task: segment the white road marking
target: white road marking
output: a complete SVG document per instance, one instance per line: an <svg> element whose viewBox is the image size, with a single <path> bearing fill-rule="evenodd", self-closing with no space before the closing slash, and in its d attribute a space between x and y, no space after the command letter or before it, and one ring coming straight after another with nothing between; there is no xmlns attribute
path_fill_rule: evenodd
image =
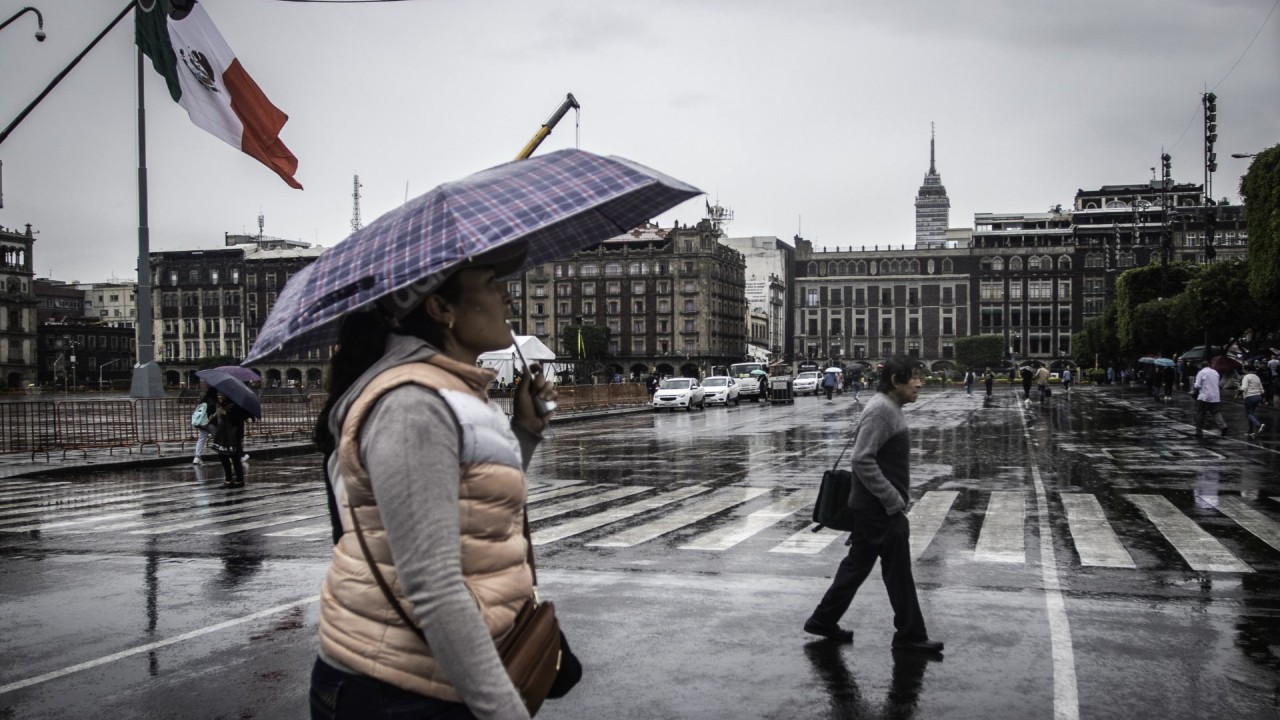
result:
<svg viewBox="0 0 1280 720"><path fill-rule="evenodd" d="M1029 465L1033 482L1040 551L1040 559L1051 645L1054 691L1054 720L1079 720L1078 685L1074 662L1073 642L1058 573L1046 493L1031 445L1031 438L1025 414L1020 414L1024 439L1027 444Z"/></svg>
<svg viewBox="0 0 1280 720"><path fill-rule="evenodd" d="M648 541L769 492L771 488L761 487L730 487L718 491L712 496L691 504L667 515L628 529L597 541L587 543L586 546L607 547L628 547Z"/></svg>
<svg viewBox="0 0 1280 720"><path fill-rule="evenodd" d="M685 550L708 550L715 551L728 549L795 513L799 509L812 503L812 497L806 493L796 493L789 497L771 504L744 517L706 534L679 548Z"/></svg>
<svg viewBox="0 0 1280 720"><path fill-rule="evenodd" d="M1275 549L1280 551L1280 524L1260 511L1250 506L1241 498L1233 496L1220 496L1218 500L1218 510Z"/></svg>
<svg viewBox="0 0 1280 720"><path fill-rule="evenodd" d="M126 517L135 517L149 513L158 516L166 513L199 512L207 509L221 507L205 501L221 502L230 498L224 491L213 492L193 491L189 490L175 495L172 499L158 498L156 502L148 498L133 498L131 509L117 508L100 508L96 510L71 510L38 514L39 522L27 522L36 518L23 518L24 525L0 527L0 532L23 532L31 530L46 530L78 525L93 524ZM240 500L303 493L296 489L280 489L276 487L269 487L239 494L232 499ZM120 529L126 527L135 527L143 522L136 522L97 528L93 531ZM118 512L103 512L107 510L121 510Z"/></svg>
<svg viewBox="0 0 1280 720"><path fill-rule="evenodd" d="M1119 540L1107 519L1096 497L1092 494L1074 493L1064 493L1059 496L1065 510L1071 535L1083 566L1114 567L1136 569L1135 562Z"/></svg>
<svg viewBox="0 0 1280 720"><path fill-rule="evenodd" d="M995 491L990 494L980 534L974 552L974 559L983 562L1012 563L1026 563L1024 534L1025 516L1025 494L1020 491L1013 492Z"/></svg>
<svg viewBox="0 0 1280 720"><path fill-rule="evenodd" d="M284 512L288 507L287 502L276 502L271 504L255 504L242 511L224 514L207 515L193 520L181 522L168 522L145 528L129 531L128 534L157 535L186 530L227 521Z"/></svg>
<svg viewBox="0 0 1280 720"><path fill-rule="evenodd" d="M1193 570L1199 571L1252 573L1254 569L1234 556L1211 535L1180 511L1165 496L1133 494L1126 497L1147 515L1149 520L1174 547Z"/></svg>
<svg viewBox="0 0 1280 720"><path fill-rule="evenodd" d="M263 610L252 614L188 632L163 640L147 644L23 680L0 686L0 695L53 680L64 676L110 663L128 657L148 652L269 616L318 601L320 596L316 595L292 602Z"/></svg>
<svg viewBox="0 0 1280 720"><path fill-rule="evenodd" d="M533 545L542 545L585 532L626 518L631 517L710 490L707 486L694 485L679 488L615 508L540 529L532 533Z"/></svg>
<svg viewBox="0 0 1280 720"><path fill-rule="evenodd" d="M5 509L0 512L0 518L30 515L48 511L57 512L75 512L105 505L125 503L152 497L160 498L185 493L189 495L191 491L200 488L189 480L188 482L160 485L142 489L121 489L97 493L78 492L70 495L59 495L45 494L38 498L22 502L5 504Z"/></svg>
<svg viewBox="0 0 1280 720"><path fill-rule="evenodd" d="M193 534L221 536L249 530L316 518L327 514L327 509L325 512L319 513L286 515L264 521L256 521L223 527L213 530L201 531Z"/></svg>
<svg viewBox="0 0 1280 720"><path fill-rule="evenodd" d="M958 491L931 491L924 494L908 512L911 527L910 538L911 557L913 561L918 559L931 543L959 493Z"/></svg>
<svg viewBox="0 0 1280 720"><path fill-rule="evenodd" d="M585 497L579 497L530 509L528 513L528 517L530 522L548 518L648 491L652 490L652 486L637 486L633 487L620 487Z"/></svg>
<svg viewBox="0 0 1280 720"><path fill-rule="evenodd" d="M323 535L332 533L332 527L331 523L327 522L322 524L318 524L306 525L271 533L265 533L265 536L272 537L306 537Z"/></svg>
<svg viewBox="0 0 1280 720"><path fill-rule="evenodd" d="M527 496L527 503L535 503L567 495L580 493L592 489L592 486L580 484L580 481L576 481L568 486L564 486L532 493Z"/></svg>
<svg viewBox="0 0 1280 720"><path fill-rule="evenodd" d="M824 550L836 540L846 535L847 533L827 528L815 532L816 524L812 523L769 550L768 552L798 554L817 554Z"/></svg>

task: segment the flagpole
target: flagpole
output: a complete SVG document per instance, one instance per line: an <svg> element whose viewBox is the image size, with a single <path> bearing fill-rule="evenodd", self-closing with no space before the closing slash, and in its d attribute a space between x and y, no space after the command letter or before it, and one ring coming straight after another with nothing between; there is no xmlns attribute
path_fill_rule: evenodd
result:
<svg viewBox="0 0 1280 720"><path fill-rule="evenodd" d="M139 216L136 301L137 309L137 363L133 369L130 396L134 398L149 398L164 397L164 391L159 367L154 361L151 283L151 272L149 255L148 198L146 158L145 104L144 97L144 55L140 46L137 50L137 102L138 164L138 212Z"/></svg>

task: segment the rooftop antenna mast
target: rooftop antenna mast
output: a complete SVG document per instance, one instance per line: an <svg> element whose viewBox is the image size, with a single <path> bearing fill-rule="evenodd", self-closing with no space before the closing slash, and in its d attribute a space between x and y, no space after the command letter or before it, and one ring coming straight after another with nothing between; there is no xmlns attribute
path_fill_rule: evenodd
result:
<svg viewBox="0 0 1280 720"><path fill-rule="evenodd" d="M263 211L262 213L261 208L257 218L258 226L258 230L259 230L257 239L259 243L262 241L265 221Z"/></svg>
<svg viewBox="0 0 1280 720"><path fill-rule="evenodd" d="M362 229L362 224L360 210L360 191L361 185L358 174L353 175L353 209L351 223L352 232Z"/></svg>

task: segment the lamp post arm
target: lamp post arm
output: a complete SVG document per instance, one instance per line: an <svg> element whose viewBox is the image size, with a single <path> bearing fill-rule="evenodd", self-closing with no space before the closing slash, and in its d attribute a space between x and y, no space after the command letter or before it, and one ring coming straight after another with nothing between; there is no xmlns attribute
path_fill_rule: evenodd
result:
<svg viewBox="0 0 1280 720"><path fill-rule="evenodd" d="M0 23L0 30L2 30L21 16L28 12L33 12L37 15L38 29L37 36L38 40L43 40L43 17L39 10L34 7L28 6L23 8L2 23Z"/></svg>

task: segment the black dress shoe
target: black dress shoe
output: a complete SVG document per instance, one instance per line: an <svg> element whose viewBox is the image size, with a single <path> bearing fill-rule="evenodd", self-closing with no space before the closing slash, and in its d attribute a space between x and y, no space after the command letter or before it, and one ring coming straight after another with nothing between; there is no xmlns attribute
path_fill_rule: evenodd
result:
<svg viewBox="0 0 1280 720"><path fill-rule="evenodd" d="M924 639L908 641L894 641L891 648L896 651L904 651L926 653L941 653L944 648L944 642L924 638Z"/></svg>
<svg viewBox="0 0 1280 720"><path fill-rule="evenodd" d="M844 629L835 624L820 623L810 618L804 625L805 632L839 642L852 642L854 634L852 631Z"/></svg>

